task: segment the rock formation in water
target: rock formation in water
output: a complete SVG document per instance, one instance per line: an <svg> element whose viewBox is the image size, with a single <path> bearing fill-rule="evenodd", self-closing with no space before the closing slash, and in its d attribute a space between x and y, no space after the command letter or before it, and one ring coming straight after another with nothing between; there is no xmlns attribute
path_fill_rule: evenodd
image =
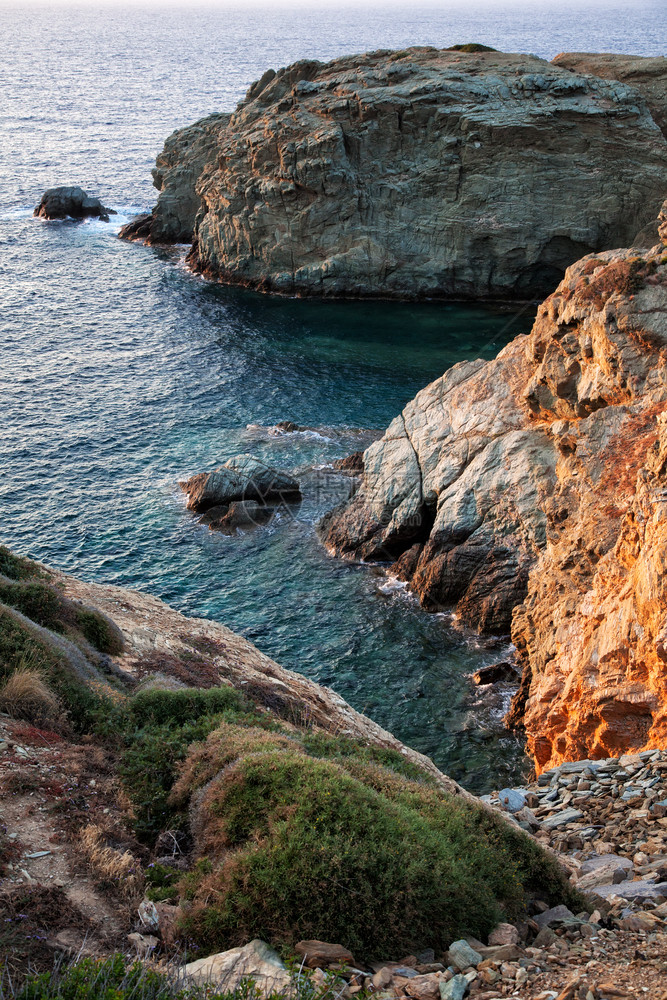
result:
<svg viewBox="0 0 667 1000"><path fill-rule="evenodd" d="M634 87L645 99L654 120L667 137L667 57L647 57L606 53L561 53L552 60L553 64L569 70L577 74L587 74L609 80L616 80ZM657 242L657 220L653 219L637 233L633 241L633 245L650 248Z"/></svg>
<svg viewBox="0 0 667 1000"><path fill-rule="evenodd" d="M456 606L462 621L483 631L511 629L524 677L512 711L512 721L525 727L529 748L540 768L587 756L599 757L649 746L667 746L667 566L667 252L658 245L650 251L619 250L586 257L570 268L556 291L540 306L531 335L518 337L492 361L461 363L419 393L364 456L364 480L350 503L326 516L320 528L325 545L339 554L355 558L395 561L393 571L407 579L427 607Z"/></svg>
<svg viewBox="0 0 667 1000"><path fill-rule="evenodd" d="M109 221L109 216L116 213L111 209L105 207L99 199L91 197L80 187L68 187L64 186L48 189L44 194L39 204L34 211L34 216L50 220L81 219L88 217L96 217L104 221Z"/></svg>
<svg viewBox="0 0 667 1000"><path fill-rule="evenodd" d="M197 474L179 484L188 497L187 506L189 510L204 512L212 508L240 501L276 502L301 499L301 491L298 480L285 470L276 469L251 455L244 454L233 457L212 472Z"/></svg>
<svg viewBox="0 0 667 1000"><path fill-rule="evenodd" d="M637 232L654 218L664 195L667 143L638 90L626 84L575 73L531 56L416 48L341 58L327 64L306 60L260 78L231 117L215 116L171 136L154 172L161 194L153 214L125 232L157 241L195 238L189 260L194 269L225 281L287 293L358 296L530 297L548 292L561 278L565 267L585 253L629 244Z"/></svg>

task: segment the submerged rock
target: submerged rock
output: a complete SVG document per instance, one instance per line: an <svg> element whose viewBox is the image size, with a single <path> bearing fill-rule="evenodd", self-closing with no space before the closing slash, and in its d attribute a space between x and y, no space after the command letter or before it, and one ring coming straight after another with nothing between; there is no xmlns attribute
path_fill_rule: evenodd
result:
<svg viewBox="0 0 667 1000"><path fill-rule="evenodd" d="M221 280L280 292L340 296L517 298L541 295L554 287L568 265L587 252L629 245L637 232L655 217L664 194L667 144L638 89L627 84L573 72L528 55L414 48L344 57L325 64L307 59L266 75L252 87L231 118L215 115L170 136L154 173L161 194L149 224L151 241L194 239L189 261L194 269Z"/></svg>
<svg viewBox="0 0 667 1000"><path fill-rule="evenodd" d="M48 189L44 194L39 204L34 211L34 216L50 220L62 220L67 218L80 219L88 217L96 217L104 221L109 221L109 216L116 213L111 209L105 207L99 199L91 197L80 187L68 187L64 186Z"/></svg>
<svg viewBox="0 0 667 1000"><path fill-rule="evenodd" d="M275 507L252 501L236 501L227 506L215 506L207 510L200 520L212 530L220 531L225 534L235 535L238 530L252 530L271 521L276 511Z"/></svg>
<svg viewBox="0 0 667 1000"><path fill-rule="evenodd" d="M188 496L187 508L199 512L204 512L214 507L228 506L236 501L296 500L301 498L301 491L298 481L291 475L283 470L277 470L251 455L240 455L231 459L212 472L198 474L178 484ZM236 512L241 516L242 508Z"/></svg>
<svg viewBox="0 0 667 1000"><path fill-rule="evenodd" d="M573 758L610 756L618 751L667 745L667 581L664 500L667 490L667 253L659 245L649 251L619 250L585 258L569 269L564 280L539 308L531 335L516 338L493 361L460 363L419 394L364 456L364 477L353 499L327 516L319 527L325 544L336 553L357 559L392 561L429 609L456 605L460 619L482 630L511 630L523 678L511 712L511 723L523 726L538 770Z"/></svg>

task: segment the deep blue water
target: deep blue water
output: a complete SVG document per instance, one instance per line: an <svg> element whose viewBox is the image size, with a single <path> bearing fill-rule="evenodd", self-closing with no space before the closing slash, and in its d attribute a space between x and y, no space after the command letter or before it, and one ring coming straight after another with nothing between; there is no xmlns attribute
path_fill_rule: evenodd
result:
<svg viewBox="0 0 667 1000"><path fill-rule="evenodd" d="M470 306L305 302L260 296L207 284L184 269L181 250L166 252L123 243L114 236L122 220L153 202L149 169L168 132L215 109L229 109L263 70L305 56L324 58L368 48L474 40L549 56L562 49L604 49L656 53L664 31L664 8L656 3L544 4L404 10L317 7L316 12L269 9L0 9L4 47L0 76L0 390L1 413L0 539L80 577L146 589L187 613L212 617L243 633L280 662L327 684L470 787L480 791L517 777L523 764L521 746L501 730L502 697L472 692L468 673L499 655L454 629L448 616L429 616L376 572L328 558L315 540L314 523L345 489L345 481L326 472L326 465L368 440L358 429L383 428L418 389L459 359L493 356L508 339L531 326L530 309L519 316ZM177 479L215 465L244 450L304 475L308 493L299 511L253 533L232 539L206 530L185 508ZM79 183L121 212L112 223L42 223L29 215L44 188L55 183ZM260 429L288 418L320 432L274 438Z"/></svg>

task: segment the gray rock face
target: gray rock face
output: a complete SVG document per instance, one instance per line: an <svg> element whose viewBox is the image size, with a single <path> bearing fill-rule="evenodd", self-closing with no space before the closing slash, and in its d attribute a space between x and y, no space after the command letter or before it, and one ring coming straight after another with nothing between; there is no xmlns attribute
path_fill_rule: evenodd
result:
<svg viewBox="0 0 667 1000"><path fill-rule="evenodd" d="M476 361L459 364L418 394L388 428L383 438L365 451L362 486L347 506L335 510L320 522L321 539L330 551L367 560L395 562L393 572L408 580L426 608L437 609L457 604L460 617L481 631L509 632L512 608L523 599L529 572L546 540L546 522L542 500L552 492L558 455L544 427L530 423L521 399L528 380L526 338L522 336L506 347L493 362Z"/></svg>
<svg viewBox="0 0 667 1000"><path fill-rule="evenodd" d="M215 155L217 134L229 123L231 115L222 113L217 113L175 132L168 138L152 172L154 185L161 193L151 214L140 216L122 228L119 235L126 239L142 239L152 244L191 242L196 217L202 203L194 188L205 166Z"/></svg>
<svg viewBox="0 0 667 1000"><path fill-rule="evenodd" d="M162 192L151 223L151 240L185 238L198 212L190 264L197 270L222 280L285 293L356 296L530 297L552 290L568 265L587 252L629 245L638 231L656 216L664 194L667 144L638 91L631 86L573 73L531 56L414 49L341 58L325 65L306 60L265 76L253 86L227 125L221 115L175 134L168 141L154 174Z"/></svg>
<svg viewBox="0 0 667 1000"><path fill-rule="evenodd" d="M283 470L277 470L251 455L240 455L234 457L212 472L199 474L179 484L188 497L187 508L201 513L217 507L227 506L238 501L257 501L298 499L301 495L299 484L295 478ZM240 516L244 511L238 510Z"/></svg>
<svg viewBox="0 0 667 1000"><path fill-rule="evenodd" d="M632 55L601 53L568 52L557 55L553 60L553 64L579 74L590 74L601 78L623 82L636 88L645 99L654 119L663 132L667 135L667 56L645 57Z"/></svg>
<svg viewBox="0 0 667 1000"><path fill-rule="evenodd" d="M80 219L88 217L97 217L104 221L109 221L109 216L116 213L111 209L105 207L99 199L90 197L82 188L65 186L48 189L44 194L39 204L34 211L34 216L52 220L62 220L67 218Z"/></svg>

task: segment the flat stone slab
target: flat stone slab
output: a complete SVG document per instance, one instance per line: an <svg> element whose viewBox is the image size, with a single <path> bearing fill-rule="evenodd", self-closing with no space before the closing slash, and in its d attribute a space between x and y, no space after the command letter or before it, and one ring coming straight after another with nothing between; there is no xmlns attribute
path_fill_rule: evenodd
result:
<svg viewBox="0 0 667 1000"><path fill-rule="evenodd" d="M568 808L552 815L541 821L542 828L548 830L554 829L577 821L582 818L582 812L573 808Z"/></svg>
<svg viewBox="0 0 667 1000"><path fill-rule="evenodd" d="M612 884L597 886L589 890L590 894L606 899L613 894L629 901L631 900L659 898L667 898L667 882L655 883L641 881L625 881L618 884Z"/></svg>
<svg viewBox="0 0 667 1000"><path fill-rule="evenodd" d="M564 904L560 904L534 917L534 919L540 928L549 926L554 923L572 920L574 919L574 914Z"/></svg>
<svg viewBox="0 0 667 1000"><path fill-rule="evenodd" d="M582 862L580 871L582 875L608 866L613 864L616 868L629 870L633 869L633 863L629 858L612 853L589 858Z"/></svg>

